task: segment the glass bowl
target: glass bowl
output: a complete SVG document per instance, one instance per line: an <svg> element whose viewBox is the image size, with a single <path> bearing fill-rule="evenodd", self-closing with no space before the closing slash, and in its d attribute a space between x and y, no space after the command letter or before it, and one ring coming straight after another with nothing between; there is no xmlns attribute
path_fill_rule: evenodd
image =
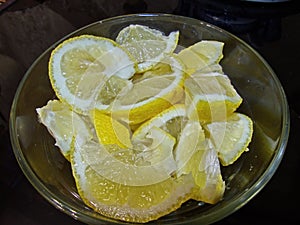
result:
<svg viewBox="0 0 300 225"><path fill-rule="evenodd" d="M226 188L223 200L214 205L204 204L194 201L188 201L178 210L151 223L158 224L209 224L222 219L240 208L256 195L269 181L277 169L284 154L289 132L289 113L288 106L284 91L278 79L266 61L252 48L242 40L224 30L207 23L195 19L172 15L158 14L140 14L115 17L94 23L72 33L64 38L85 34L97 35L114 39L121 29L130 24L143 24L160 30L166 33L176 30L180 31L179 45L186 47L203 39L221 41L225 43L224 50L224 57L221 62L224 71L229 77L244 101L238 110L248 115L254 120L254 132L249 152L245 153L233 165L222 168L222 173L226 183ZM126 223L107 218L95 212L84 204L78 195L69 162L61 155L54 145L54 140L43 125L39 123L35 109L46 104L48 100L55 97L48 78L48 62L50 54L60 40L41 55L29 69L18 87L12 106L10 120L10 132L14 153L21 168L28 179L41 195L57 208L76 219L89 224L108 224L113 223L126 224Z"/></svg>

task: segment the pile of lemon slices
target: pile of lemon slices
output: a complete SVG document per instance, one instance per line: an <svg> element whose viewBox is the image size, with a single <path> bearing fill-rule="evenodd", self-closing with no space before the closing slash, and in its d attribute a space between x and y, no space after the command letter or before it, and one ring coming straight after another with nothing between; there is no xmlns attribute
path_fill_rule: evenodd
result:
<svg viewBox="0 0 300 225"><path fill-rule="evenodd" d="M236 111L243 100L232 85L228 76L224 74L219 63L223 56L223 42L203 40L175 54L180 32L174 31L167 35L157 30L141 25L131 25L121 30L115 40L91 35L83 35L68 39L57 46L52 52L49 62L49 78L58 99L51 100L44 106L37 109L39 119L47 128L56 141L56 145L71 165L78 191L85 204L107 217L130 222L146 222L157 219L179 208L181 204L191 199L213 204L221 201L225 190L225 183L222 178L221 167L234 163L243 152L247 151L252 137L253 127L252 120L247 116Z"/></svg>

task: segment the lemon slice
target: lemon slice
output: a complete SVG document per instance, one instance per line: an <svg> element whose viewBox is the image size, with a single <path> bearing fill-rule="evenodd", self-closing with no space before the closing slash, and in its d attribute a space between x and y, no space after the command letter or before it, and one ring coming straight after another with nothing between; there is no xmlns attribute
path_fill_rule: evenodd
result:
<svg viewBox="0 0 300 225"><path fill-rule="evenodd" d="M100 143L98 153L99 158L94 156L91 154L85 154L87 162L94 168L100 171L99 173L106 178L112 180L117 183L128 185L139 186L148 185L162 181L170 177L177 167L173 155L173 148L176 142L175 138L170 135L166 132L159 128L153 127L144 138L143 142L145 145L132 145L130 137L130 129L115 119L96 110L93 113L96 132ZM123 174L125 173L132 178L128 179Z"/></svg>
<svg viewBox="0 0 300 225"><path fill-rule="evenodd" d="M167 36L161 32L155 29L152 29L146 26L140 25L129 25L121 30L116 38L116 42L118 43L128 50L135 58L138 62L138 72L142 72L149 69L159 62L164 58L166 54L172 53L176 48L179 36L179 31L172 32Z"/></svg>
<svg viewBox="0 0 300 225"><path fill-rule="evenodd" d="M202 132L204 138L204 134L198 121L195 122L195 126L187 125L188 121L187 121L185 105L183 104L176 104L165 110L149 120L142 124L135 131L132 136L132 141L135 146L139 146L141 149L147 138L146 138L153 128L158 128L162 129L169 134L176 138L176 146L174 149L174 155L177 166L177 171L176 169L177 176L181 176L182 172L181 171L186 163L195 151L200 136L199 132Z"/></svg>
<svg viewBox="0 0 300 225"><path fill-rule="evenodd" d="M132 136L132 140L137 142L144 139L147 134L153 127L157 127L162 129L169 133L176 138L177 138L186 122L186 109L184 104L176 104L172 106L153 117L149 120L139 126L135 131Z"/></svg>
<svg viewBox="0 0 300 225"><path fill-rule="evenodd" d="M88 118L85 118L72 111L68 105L57 100L50 100L45 106L36 109L40 122L46 126L50 133L56 141L55 145L58 146L65 158L69 160L70 151L72 147L73 141L77 142L81 144L94 137L91 127L92 125Z"/></svg>
<svg viewBox="0 0 300 225"><path fill-rule="evenodd" d="M108 217L130 222L146 222L157 219L179 208L181 204L190 198L194 183L190 175L188 175L177 178L170 176L162 180L156 180L157 182L151 184L135 185L130 185L139 180L137 176L144 182L153 176L159 177L163 168L157 167L156 175L151 170L153 167L145 165L139 165L130 164L130 160L120 161L124 156L121 150L117 152L113 151L108 154L104 154L105 148L97 142L91 141L81 146L76 146L71 155L72 170L76 183L79 194L85 203L96 211ZM165 148L169 142L165 142ZM145 175L147 177L140 177ZM117 168L121 165L121 168Z"/></svg>
<svg viewBox="0 0 300 225"><path fill-rule="evenodd" d="M186 68L186 72L190 75L199 70L204 70L217 71L215 70L220 71L221 67L218 68L214 65L218 65L218 64L223 57L223 52L222 54L224 44L223 42L206 40L205 40L198 42L191 46L182 50L178 53L178 58L182 61Z"/></svg>
<svg viewBox="0 0 300 225"><path fill-rule="evenodd" d="M114 75L105 81L105 83L99 93L98 97L96 101L102 104L101 109L109 107L109 106L114 100L117 96L121 96L122 94L126 94L128 90L130 90L132 88L133 84L131 80L124 79Z"/></svg>
<svg viewBox="0 0 300 225"><path fill-rule="evenodd" d="M188 121L182 129L182 130L179 136L176 147L174 150L175 158L177 165L178 169L177 170L177 176L181 176L183 174L188 174L192 171L188 167L188 165L194 156L195 153L201 148L204 143L205 139L205 135L203 130L202 127L198 121Z"/></svg>
<svg viewBox="0 0 300 225"><path fill-rule="evenodd" d="M191 171L196 185L192 193L192 199L199 201L206 202L204 203L214 204L220 201L223 197L225 190L225 183L223 180L221 172L219 159L216 151L212 145L209 140L206 139L205 144L196 151L190 159L186 166L185 171Z"/></svg>
<svg viewBox="0 0 300 225"><path fill-rule="evenodd" d="M184 79L184 75L181 63L175 57L167 57L163 59L161 63L169 65L170 71L164 74L156 75L155 72L148 71L146 76L134 81L132 88L125 93L127 94L121 94L115 98L108 109L104 111L113 115L114 118L118 118L130 124L139 124L151 118L165 109L168 108L182 99L184 95L183 85Z"/></svg>
<svg viewBox="0 0 300 225"><path fill-rule="evenodd" d="M132 77L135 72L135 63L131 56L125 50L112 40L106 38L89 35L83 35L77 37L71 38L58 45L52 52L49 62L49 75L52 86L58 98L63 101L69 104L78 112L86 114L93 108L101 108L105 107L99 98L99 93L107 81L112 75L124 79L128 79Z"/></svg>
<svg viewBox="0 0 300 225"><path fill-rule="evenodd" d="M171 135L176 139L176 146L174 149L174 155L177 166L176 176L180 176L184 173L187 174L191 171L185 171L185 165L196 151L198 150L200 144L205 138L204 133L200 124L198 121L189 121L187 117L185 105L183 104L176 104L165 110L149 120L142 124L135 130L132 136L132 142L136 145L143 145L147 136L152 129L156 127L162 129Z"/></svg>
<svg viewBox="0 0 300 225"><path fill-rule="evenodd" d="M98 138L99 142L104 145L115 144L122 148L131 148L132 146L131 142L130 137L131 136L129 128L124 125L110 116L102 113L102 112L98 110L94 110L92 113L94 124Z"/></svg>
<svg viewBox="0 0 300 225"><path fill-rule="evenodd" d="M242 154L244 152L248 150L248 146L251 141L253 133L253 123L251 119L247 116L243 114L239 113L234 113L225 121L213 122L206 125L203 127L209 132L209 137L217 152L218 152L218 156L223 166L229 165L235 162Z"/></svg>
<svg viewBox="0 0 300 225"><path fill-rule="evenodd" d="M94 155L90 153L85 154L90 165L97 170L101 171L100 174L104 177L118 183L137 186L147 185L161 181L168 178L172 172L176 170L175 160L173 158L172 151L175 144L175 139L159 128L153 128L145 139L144 143L148 142L144 148L140 148L141 145L133 147L130 137L130 131L128 127L111 117L96 110L93 113L95 127L99 142L103 145L99 145L98 151ZM128 181L126 176L122 176L125 173L132 178ZM160 170L159 175L156 171ZM98 153L99 157L95 158ZM146 176L148 180L144 180Z"/></svg>
<svg viewBox="0 0 300 225"><path fill-rule="evenodd" d="M201 123L206 123L212 121L220 121L224 120L236 110L240 106L242 99L235 89L231 83L230 79L226 75L214 72L216 73L201 74L203 73L196 73L191 76L185 80L185 88L187 95L186 100L186 104L189 106L188 111L189 118L195 119L199 119Z"/></svg>
<svg viewBox="0 0 300 225"><path fill-rule="evenodd" d="M83 153L84 159L86 162L102 176L116 183L133 186L145 186L155 184L170 178L174 171L176 171L176 164L172 153L175 142L174 138L162 130L157 128L151 131L147 138L153 142L143 149L139 148L128 149L130 148L121 148L116 145L98 145L97 149L93 149Z"/></svg>

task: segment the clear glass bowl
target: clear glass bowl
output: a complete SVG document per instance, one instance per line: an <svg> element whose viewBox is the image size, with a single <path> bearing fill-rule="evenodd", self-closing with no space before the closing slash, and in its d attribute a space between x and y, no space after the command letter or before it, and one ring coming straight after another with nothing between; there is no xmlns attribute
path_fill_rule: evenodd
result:
<svg viewBox="0 0 300 225"><path fill-rule="evenodd" d="M222 169L223 176L226 182L227 186L223 200L214 205L202 204L195 201L189 201L176 211L159 219L159 224L208 224L218 221L242 207L260 191L272 177L279 165L284 153L288 138L289 130L289 113L287 101L282 87L278 79L268 64L257 52L244 42L235 36L217 27L195 19L172 15L156 14L140 14L112 18L94 23L72 33L64 38L85 34L98 35L114 39L121 29L130 24L143 24L160 30L166 33L176 30L180 31L179 45L186 47L203 39L219 40L225 43L224 50L224 57L221 63L225 73L229 75L234 85L244 100L239 110L250 116L254 122L254 133L249 152L243 154L241 158L231 166ZM10 125L11 140L16 158L21 168L28 179L41 195L56 207L74 218L89 224L104 224L115 223L126 224L125 222L115 221L98 214L84 204L78 195L69 164L54 146L54 140L43 125L39 124L35 109L44 105L50 99L55 97L47 75L48 69L47 64L51 51L60 41L42 54L29 69L18 87L11 110ZM151 223L157 224L158 220Z"/></svg>

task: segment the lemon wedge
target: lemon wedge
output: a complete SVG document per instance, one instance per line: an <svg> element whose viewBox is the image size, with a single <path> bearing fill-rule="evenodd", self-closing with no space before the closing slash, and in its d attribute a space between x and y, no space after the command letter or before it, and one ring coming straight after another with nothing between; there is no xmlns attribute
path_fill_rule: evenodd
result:
<svg viewBox="0 0 300 225"><path fill-rule="evenodd" d="M179 36L179 31L172 32L167 36L158 30L142 25L136 25L130 25L122 29L117 36L116 41L118 43L129 51L134 57L138 62L138 72L143 72L152 68L156 64L162 60L166 55L168 55L174 51L177 45Z"/></svg>
<svg viewBox="0 0 300 225"><path fill-rule="evenodd" d="M92 130L92 122L87 117L83 117L72 111L69 105L65 104L58 100L49 100L47 105L36 109L40 122L46 126L50 133L55 139L56 141L55 145L59 148L66 159L69 160L70 151L72 147L73 141L80 143L83 143L93 138L94 136Z"/></svg>
<svg viewBox="0 0 300 225"><path fill-rule="evenodd" d="M203 40L199 42L198 42L191 46L182 50L178 53L178 58L182 61L185 66L187 74L193 74L194 72L203 70L208 71L220 71L221 69L218 65L218 64L223 57L223 52L222 54L224 44L223 42L207 40Z"/></svg>
<svg viewBox="0 0 300 225"><path fill-rule="evenodd" d="M156 69L152 71L147 71L147 74L134 81L132 88L125 92L127 94L121 94L115 98L108 109L103 111L106 113L111 114L116 118L118 118L129 124L139 124L151 118L165 109L166 109L183 99L184 93L183 87L184 77L183 69L181 63L174 57L165 57L160 64L164 65L168 65L169 70L163 72L165 73L157 75Z"/></svg>
<svg viewBox="0 0 300 225"><path fill-rule="evenodd" d="M194 190L192 192L192 199L212 204L215 204L220 201L223 197L225 190L225 183L223 180L219 161L216 149L213 146L207 138L205 144L196 151L190 159L186 165L185 171L191 171L195 184Z"/></svg>
<svg viewBox="0 0 300 225"><path fill-rule="evenodd" d="M177 165L178 169L177 170L177 176L181 176L183 174L188 174L192 171L188 168L188 164L193 160L194 155L201 147L204 143L205 139L205 135L203 130L202 127L198 121L188 121L182 129L182 131L180 132L176 147L174 150L175 158Z"/></svg>
<svg viewBox="0 0 300 225"><path fill-rule="evenodd" d="M226 75L215 72L204 74L200 73L196 73L191 76L185 80L185 88L187 95L186 100L186 104L190 106L188 110L189 117L195 119L199 119L201 123L206 123L212 121L221 121L226 120L228 116L232 114L240 105L242 103L242 99L235 89L230 80Z"/></svg>
<svg viewBox="0 0 300 225"><path fill-rule="evenodd" d="M131 136L129 128L124 125L117 120L112 118L111 116L104 114L100 111L95 109L92 113L92 115L94 122L95 129L98 137L99 142L104 145L115 144L122 148L131 148L132 146L131 142L130 137Z"/></svg>
<svg viewBox="0 0 300 225"><path fill-rule="evenodd" d="M229 165L233 163L240 157L242 153L248 150L248 146L251 141L253 133L253 123L251 119L247 116L241 113L234 113L229 117L228 117L226 121L213 122L205 125L204 128L208 131L210 139L215 148L218 153L218 156L223 166Z"/></svg>
<svg viewBox="0 0 300 225"><path fill-rule="evenodd" d="M162 129L164 130L176 138L177 138L179 133L180 133L182 128L186 122L186 109L184 104L175 104L153 117L149 120L140 125L135 131L132 136L132 141L137 141L142 140L153 127L157 127Z"/></svg>
<svg viewBox="0 0 300 225"><path fill-rule="evenodd" d="M149 154L141 153L144 157L137 159L129 149L121 149L115 146L109 145L104 146L92 140L81 146L76 145L71 154L71 164L78 191L81 197L85 203L96 211L108 217L130 222L146 222L157 219L175 210L191 197L191 192L193 188L194 184L192 177L187 175L177 178L164 173L168 161L174 160L162 154ZM156 140L154 147L159 152L165 152L169 156L174 143L174 139L167 135L161 130L155 129L150 138L164 137L158 146Z"/></svg>

